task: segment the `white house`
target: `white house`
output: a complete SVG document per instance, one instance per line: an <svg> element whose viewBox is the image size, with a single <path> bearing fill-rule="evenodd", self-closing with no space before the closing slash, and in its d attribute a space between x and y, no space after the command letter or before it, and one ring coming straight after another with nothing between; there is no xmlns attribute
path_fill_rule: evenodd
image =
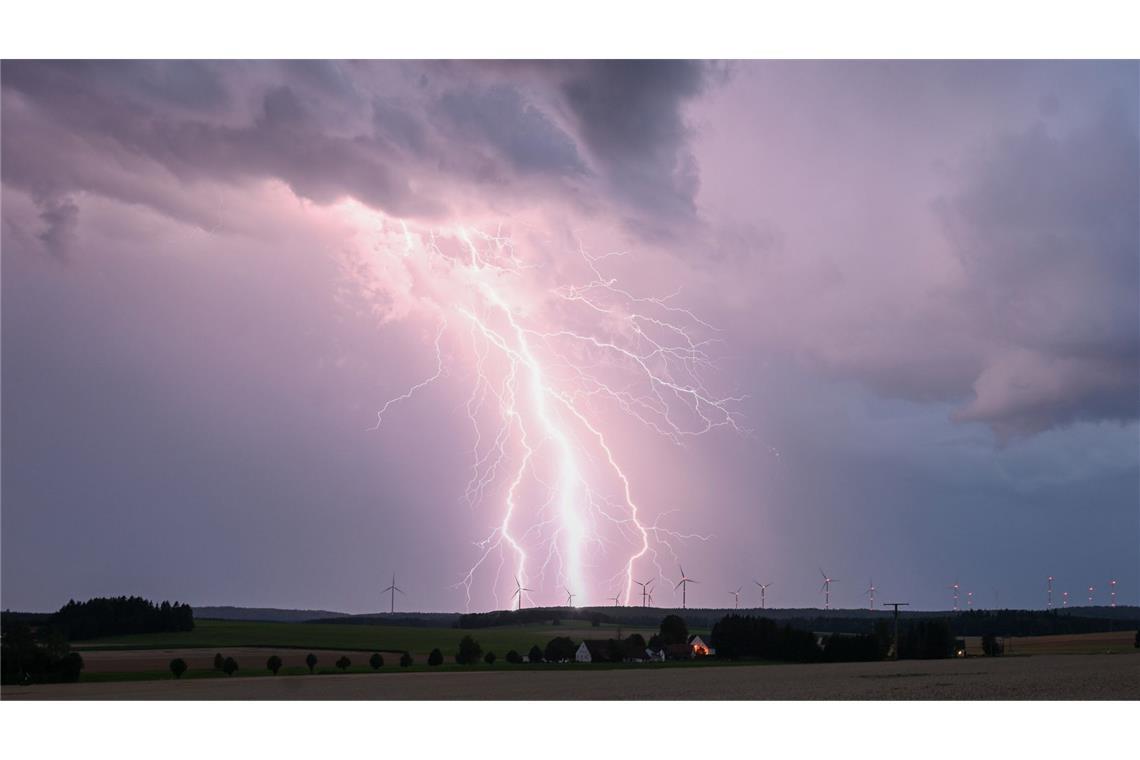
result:
<svg viewBox="0 0 1140 760"><path fill-rule="evenodd" d="M580 645L575 654L575 662L588 663L592 662L592 657L587 644L583 641Z"/></svg>

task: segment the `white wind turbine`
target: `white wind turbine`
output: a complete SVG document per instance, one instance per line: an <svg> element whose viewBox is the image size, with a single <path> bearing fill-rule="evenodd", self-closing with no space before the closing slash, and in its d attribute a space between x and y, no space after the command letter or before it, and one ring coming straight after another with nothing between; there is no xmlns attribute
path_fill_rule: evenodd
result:
<svg viewBox="0 0 1140 760"><path fill-rule="evenodd" d="M404 591L396 586L395 581L395 574L393 573L391 585L383 590L381 593L391 593L390 606L390 613L394 613L394 596L396 592L406 595Z"/></svg>
<svg viewBox="0 0 1140 760"><path fill-rule="evenodd" d="M773 583L771 582L763 584L756 580L753 582L760 588L761 596L761 608L764 609L766 608L765 595L766 589Z"/></svg>
<svg viewBox="0 0 1140 760"><path fill-rule="evenodd" d="M523 597L523 592L533 592L533 590L522 586L517 576L515 576L516 582L516 591L512 596L513 600L516 596L518 600L517 610L521 610L521 606Z"/></svg>
<svg viewBox="0 0 1140 760"><path fill-rule="evenodd" d="M839 582L838 579L832 579L820 568L821 575L824 579L820 591L825 594L825 609L830 609L830 584L834 582Z"/></svg>
<svg viewBox="0 0 1140 760"><path fill-rule="evenodd" d="M875 608L875 596L876 588L873 583L873 579L869 579L869 586L865 592L865 595L868 595L870 599L869 604L869 608L872 612Z"/></svg>
<svg viewBox="0 0 1140 760"><path fill-rule="evenodd" d="M679 564L679 568L681 573L681 580L675 585L675 589L679 587L682 589L683 595L683 603L682 608L687 610L687 583L698 583L698 581L687 577L684 572L682 567Z"/></svg>
<svg viewBox="0 0 1140 760"><path fill-rule="evenodd" d="M739 598L742 588L742 586L734 591L729 591L728 593L734 596L734 609L739 609Z"/></svg>

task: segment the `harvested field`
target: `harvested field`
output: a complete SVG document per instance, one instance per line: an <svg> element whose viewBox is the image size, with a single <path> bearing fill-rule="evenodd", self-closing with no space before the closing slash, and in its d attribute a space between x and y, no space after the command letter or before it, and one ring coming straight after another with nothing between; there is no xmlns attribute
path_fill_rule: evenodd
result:
<svg viewBox="0 0 1140 760"><path fill-rule="evenodd" d="M320 699L482 700L727 699L1018 699L1140 699L1140 653L1115 655L1066 655L838 664L594 670L587 666L567 666L565 670L397 673L104 683L84 683L2 688L3 699L179 699L183 700Z"/></svg>

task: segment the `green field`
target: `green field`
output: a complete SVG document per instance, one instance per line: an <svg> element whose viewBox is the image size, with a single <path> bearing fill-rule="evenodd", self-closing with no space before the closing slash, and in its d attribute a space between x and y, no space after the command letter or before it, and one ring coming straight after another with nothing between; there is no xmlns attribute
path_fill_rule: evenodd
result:
<svg viewBox="0 0 1140 760"><path fill-rule="evenodd" d="M128 635L73 642L74 649L140 649L266 647L371 651L409 651L415 654L425 654L437 647L448 656L455 651L461 638L468 633L479 642L484 652L493 651L502 658L511 648L524 655L534 644L542 648L555 636L567 636L573 639L617 637L619 630L618 626L560 625L542 624L475 629L427 628L401 626L197 620L194 631ZM647 639L657 631L651 629L620 627L622 637L638 631Z"/></svg>

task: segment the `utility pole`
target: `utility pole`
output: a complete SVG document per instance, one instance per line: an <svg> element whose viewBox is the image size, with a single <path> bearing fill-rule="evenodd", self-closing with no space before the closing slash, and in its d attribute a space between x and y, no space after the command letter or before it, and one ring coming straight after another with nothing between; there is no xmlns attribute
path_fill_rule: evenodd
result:
<svg viewBox="0 0 1140 760"><path fill-rule="evenodd" d="M892 660L898 660L898 648L899 638L898 634L899 606L909 606L909 603L889 602L891 603L884 603L883 606L892 606L894 611L893 614L893 628L894 626L893 637L894 641L893 646L893 653Z"/></svg>

